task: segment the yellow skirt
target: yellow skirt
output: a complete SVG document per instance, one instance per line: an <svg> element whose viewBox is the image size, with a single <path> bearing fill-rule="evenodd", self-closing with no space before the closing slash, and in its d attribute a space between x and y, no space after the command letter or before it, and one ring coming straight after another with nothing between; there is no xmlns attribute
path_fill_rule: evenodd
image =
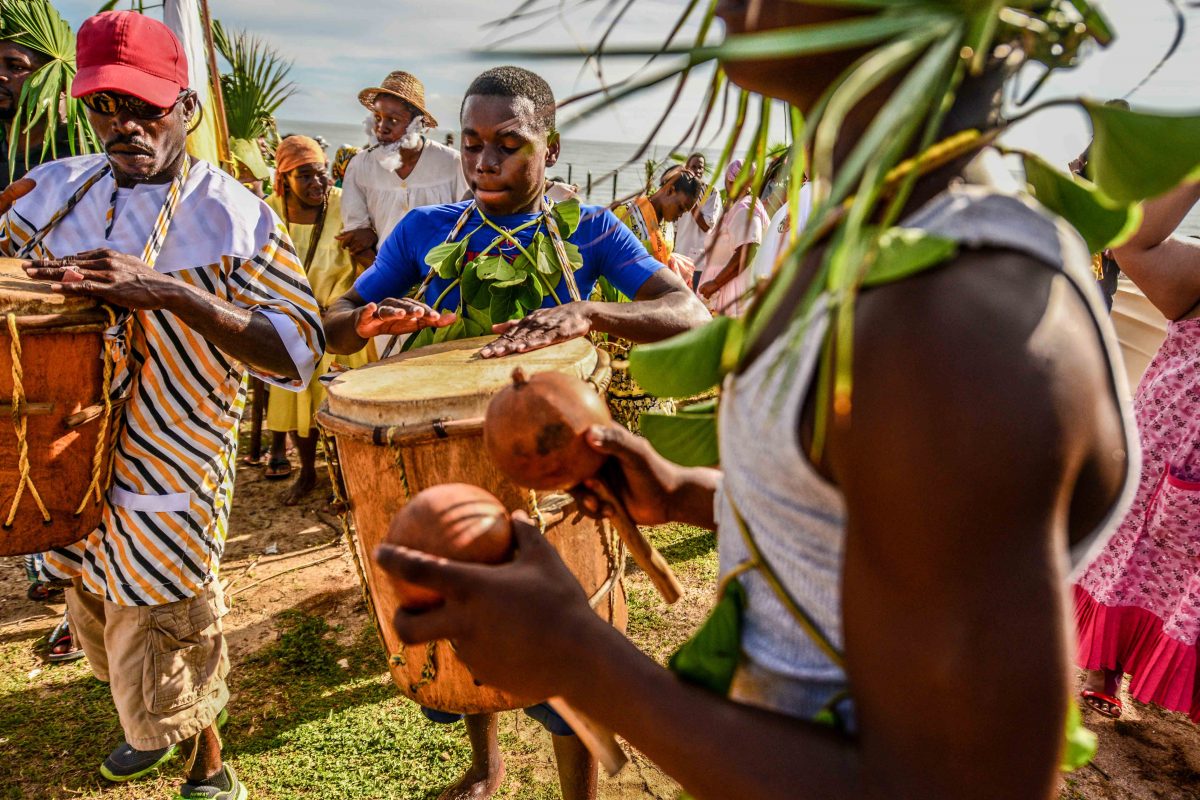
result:
<svg viewBox="0 0 1200 800"><path fill-rule="evenodd" d="M267 428L273 432L296 432L302 437L308 437L314 425L315 415L327 395L319 378L327 373L334 361L350 369L366 365L370 360L368 352L374 348L368 347L356 353L349 355L324 355L307 388L299 392L291 392L276 386L269 387L267 415Z"/></svg>

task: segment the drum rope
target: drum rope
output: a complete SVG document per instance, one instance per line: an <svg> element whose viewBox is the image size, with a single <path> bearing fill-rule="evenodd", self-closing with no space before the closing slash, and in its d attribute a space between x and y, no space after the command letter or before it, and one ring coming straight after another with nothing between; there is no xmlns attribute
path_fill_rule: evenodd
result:
<svg viewBox="0 0 1200 800"><path fill-rule="evenodd" d="M31 477L27 435L27 417L24 411L25 397L23 382L22 347L15 314L9 313L6 318L10 337L10 349L12 365L12 420L17 442L19 479L4 527L11 528L19 508L20 502L27 486L38 507L45 523L49 524L52 520Z"/></svg>
<svg viewBox="0 0 1200 800"><path fill-rule="evenodd" d="M104 409L97 436L92 468L92 477L75 512L75 516L82 515L94 491L96 503L102 502L103 497L101 485L102 476L106 473L111 480L111 469L105 469L104 458L113 412L112 400L110 396L115 364L114 352L116 348L115 342L106 340L104 344L102 390ZM103 306L108 316L110 328L117 324L116 314L110 306Z"/></svg>

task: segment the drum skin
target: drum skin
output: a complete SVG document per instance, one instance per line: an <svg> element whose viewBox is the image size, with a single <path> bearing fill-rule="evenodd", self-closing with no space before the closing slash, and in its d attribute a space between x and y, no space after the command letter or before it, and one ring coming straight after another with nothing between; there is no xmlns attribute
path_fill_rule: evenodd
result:
<svg viewBox="0 0 1200 800"><path fill-rule="evenodd" d="M478 685L446 641L414 646L403 646L390 623L400 605L390 578L376 565L372 552L385 538L391 519L410 497L430 486L454 482L472 483L493 493L509 510L530 509L530 494L504 477L487 456L480 427L457 428L444 438L410 436L387 444L379 428L363 427L358 430L345 417L334 417L327 406L318 418L336 440L337 457L348 494L355 533L355 546L370 602L390 661L391 675L402 693L424 706L446 712L476 714L533 706L546 698L523 698ZM618 540L607 523L577 517L573 510L545 532L590 598L607 582L620 554ZM595 604L597 613L623 631L628 617L622 580ZM330 387L330 405L341 405L344 412L347 399L338 397L337 380ZM417 351L359 369L377 369L422 352ZM468 340L468 345L477 348L486 341ZM397 371L397 378L403 380L404 370ZM548 499L544 494L539 499L544 506Z"/></svg>
<svg viewBox="0 0 1200 800"><path fill-rule="evenodd" d="M0 259L0 404L4 405L0 428L0 524L7 520L20 479L18 440L12 416L13 388L12 342L6 316L15 315L21 344L29 475L52 519L46 524L28 485L23 492L12 527L0 530L0 556L31 553L69 545L86 537L99 524L102 505L93 498L78 517L75 513L92 478L96 442L102 425L99 416L70 429L66 422L70 416L102 402L103 370L103 332L108 318L95 301L83 298L66 298L52 293L46 284L29 280L14 259Z"/></svg>

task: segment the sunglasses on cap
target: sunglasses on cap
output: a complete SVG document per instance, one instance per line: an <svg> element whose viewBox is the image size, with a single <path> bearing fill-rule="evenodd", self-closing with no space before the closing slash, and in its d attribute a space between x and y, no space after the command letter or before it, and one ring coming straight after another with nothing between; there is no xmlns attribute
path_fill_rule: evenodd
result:
<svg viewBox="0 0 1200 800"><path fill-rule="evenodd" d="M173 104L165 108L154 105L130 95L106 91L87 94L80 99L89 110L104 116L113 116L122 111L135 118L145 120L156 120L165 117L184 99L191 94L190 90L182 90Z"/></svg>

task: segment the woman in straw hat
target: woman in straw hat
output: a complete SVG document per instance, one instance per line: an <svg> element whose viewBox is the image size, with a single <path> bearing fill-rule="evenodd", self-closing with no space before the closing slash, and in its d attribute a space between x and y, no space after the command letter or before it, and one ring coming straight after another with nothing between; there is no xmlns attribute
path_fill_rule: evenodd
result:
<svg viewBox="0 0 1200 800"><path fill-rule="evenodd" d="M456 202L470 191L462 174L459 152L429 139L423 133L438 126L437 120L427 109L423 84L409 72L395 71L388 75L380 86L363 89L358 99L375 117L374 133L379 143L355 156L347 167L343 183L342 220L345 232L338 239L360 265L369 266L374 260L376 247L412 208Z"/></svg>

